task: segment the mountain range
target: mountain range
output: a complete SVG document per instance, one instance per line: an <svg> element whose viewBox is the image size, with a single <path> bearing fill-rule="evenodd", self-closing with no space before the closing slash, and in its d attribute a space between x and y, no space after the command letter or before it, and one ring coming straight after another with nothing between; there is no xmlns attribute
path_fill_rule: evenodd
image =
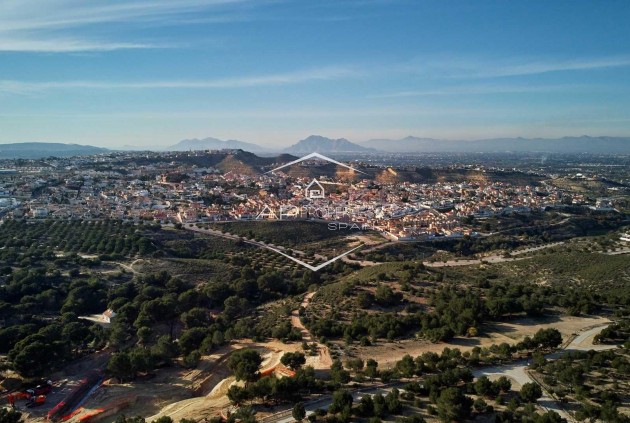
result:
<svg viewBox="0 0 630 423"><path fill-rule="evenodd" d="M172 146L169 147L165 150L176 151L201 150L240 149L253 152L261 152L270 151L267 148L251 143L235 140L223 140L210 137L202 139L185 139Z"/></svg>
<svg viewBox="0 0 630 423"><path fill-rule="evenodd" d="M87 145L57 143L37 142L26 142L22 143L0 144L0 159L35 159L52 156L57 157L65 157L100 154L110 151L109 149Z"/></svg>
<svg viewBox="0 0 630 423"><path fill-rule="evenodd" d="M402 139L372 139L358 143L354 143L344 138L334 139L316 135L312 135L284 149L267 148L256 144L237 140L222 140L210 137L202 139L185 139L170 147L157 149L149 148L144 149L158 151L218 150L227 149L238 149L267 155L280 152L297 155L302 155L316 152L326 154L343 153L468 153L512 152L516 153L531 152L556 153L630 154L630 137L595 137L585 136L550 139L538 138L507 138L485 139L471 141L424 138L410 136ZM0 159L14 159L18 158L33 159L52 156L63 157L106 153L113 150L86 145L37 142L0 144Z"/></svg>
<svg viewBox="0 0 630 423"><path fill-rule="evenodd" d="M332 139L317 135L312 135L283 150L290 154L306 154L315 152L322 153L357 152L376 152L375 149L353 143L344 138Z"/></svg>

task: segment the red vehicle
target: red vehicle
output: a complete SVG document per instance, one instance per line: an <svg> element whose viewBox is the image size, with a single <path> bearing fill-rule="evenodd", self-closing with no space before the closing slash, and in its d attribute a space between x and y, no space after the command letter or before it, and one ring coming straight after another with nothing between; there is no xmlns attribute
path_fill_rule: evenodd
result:
<svg viewBox="0 0 630 423"><path fill-rule="evenodd" d="M34 388L32 388L25 391L29 393L33 396L35 396L46 395L50 393L52 389L52 381L48 380L45 384L38 385Z"/></svg>
<svg viewBox="0 0 630 423"><path fill-rule="evenodd" d="M8 395L8 399L11 406L15 407L16 400L25 399L27 400L26 407L33 407L41 405L46 401L46 395L52 391L52 383L49 379L46 384L39 385L33 388L28 389L21 392L13 393Z"/></svg>

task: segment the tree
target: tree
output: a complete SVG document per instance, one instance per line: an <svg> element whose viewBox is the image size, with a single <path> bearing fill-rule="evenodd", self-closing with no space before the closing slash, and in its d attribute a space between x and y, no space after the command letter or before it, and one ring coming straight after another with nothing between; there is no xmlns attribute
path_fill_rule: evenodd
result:
<svg viewBox="0 0 630 423"><path fill-rule="evenodd" d="M18 423L22 422L22 417L21 419L22 414L18 411L5 408L0 408L0 423Z"/></svg>
<svg viewBox="0 0 630 423"><path fill-rule="evenodd" d="M401 360L396 363L395 367L402 377L411 377L415 374L416 367L415 363L412 357L407 353Z"/></svg>
<svg viewBox="0 0 630 423"><path fill-rule="evenodd" d="M524 401L532 403L537 401L542 395L542 390L540 386L535 383L531 382L529 383L525 383L521 388L520 392L520 396Z"/></svg>
<svg viewBox="0 0 630 423"><path fill-rule="evenodd" d="M479 398L475 400L473 404L473 407L476 412L481 413L485 412L488 406L486 402L483 399Z"/></svg>
<svg viewBox="0 0 630 423"><path fill-rule="evenodd" d="M510 391L511 387L511 382L506 376L502 376L497 379L497 380L493 382L493 384L499 392L506 393Z"/></svg>
<svg viewBox="0 0 630 423"><path fill-rule="evenodd" d="M385 402L388 413L393 414L398 414L402 409L402 403L400 402L398 389L394 388L385 397Z"/></svg>
<svg viewBox="0 0 630 423"><path fill-rule="evenodd" d="M340 360L336 359L333 363L331 367L331 378L334 383L339 384L345 384L349 382L351 378L349 372L343 369L343 366Z"/></svg>
<svg viewBox="0 0 630 423"><path fill-rule="evenodd" d="M487 376L480 376L475 383L475 391L478 395L483 396L491 396L494 392L493 388L493 384Z"/></svg>
<svg viewBox="0 0 630 423"><path fill-rule="evenodd" d="M202 308L193 308L186 312L181 315L181 321L185 324L187 328L202 327L207 326L210 322L210 318L209 314L207 310Z"/></svg>
<svg viewBox="0 0 630 423"><path fill-rule="evenodd" d="M357 372L363 369L364 365L364 361L360 358L353 358L346 361L346 367L356 372Z"/></svg>
<svg viewBox="0 0 630 423"><path fill-rule="evenodd" d="M145 373L151 371L155 366L155 361L149 350L141 348L136 348L129 352L129 357L132 368L135 372L140 372Z"/></svg>
<svg viewBox="0 0 630 423"><path fill-rule="evenodd" d="M117 418L115 422L118 423L145 423L145 419L139 416L131 417L127 417L123 415Z"/></svg>
<svg viewBox="0 0 630 423"><path fill-rule="evenodd" d="M535 421L537 423L566 423L566 420L561 417L557 412L553 411L549 411L539 416Z"/></svg>
<svg viewBox="0 0 630 423"><path fill-rule="evenodd" d="M364 395L361 399L358 407L358 411L361 417L370 417L374 415L374 402L371 395Z"/></svg>
<svg viewBox="0 0 630 423"><path fill-rule="evenodd" d="M300 421L304 419L306 416L306 411L303 402L299 402L294 405L292 412L292 416L296 421Z"/></svg>
<svg viewBox="0 0 630 423"><path fill-rule="evenodd" d="M137 335L140 343L144 345L146 345L148 342L153 332L151 328L146 326L141 326L137 331Z"/></svg>
<svg viewBox="0 0 630 423"><path fill-rule="evenodd" d="M193 368L197 367L201 358L201 354L198 350L194 350L184 357L183 362L184 366L188 368Z"/></svg>
<svg viewBox="0 0 630 423"><path fill-rule="evenodd" d="M535 345L539 345L543 348L554 348L558 346L562 343L562 338L561 334L557 329L553 328L549 328L547 329L541 329L537 331L533 338L533 342Z"/></svg>
<svg viewBox="0 0 630 423"><path fill-rule="evenodd" d="M178 355L178 346L171 339L168 335L163 335L158 338L156 345L153 346L151 350L152 354L158 358L168 361Z"/></svg>
<svg viewBox="0 0 630 423"><path fill-rule="evenodd" d="M230 401L233 405L238 405L249 399L249 395L248 391L244 388L239 386L234 385L228 389L227 396Z"/></svg>
<svg viewBox="0 0 630 423"><path fill-rule="evenodd" d="M259 377L259 367L262 362L262 358L256 350L246 348L237 351L232 354L228 360L228 367L234 374L237 381L243 380L247 383L256 381Z"/></svg>
<svg viewBox="0 0 630 423"><path fill-rule="evenodd" d="M120 353L114 353L111 357L108 363L107 368L109 372L110 372L121 381L135 377L135 371L130 358L129 354L122 352Z"/></svg>
<svg viewBox="0 0 630 423"><path fill-rule="evenodd" d="M297 370L298 369L305 364L305 357L303 353L297 352L288 352L283 355L280 360L282 364L293 370Z"/></svg>
<svg viewBox="0 0 630 423"><path fill-rule="evenodd" d="M336 413L340 412L347 407L351 407L353 402L353 397L347 390L341 389L333 393L332 403L329 408L329 413Z"/></svg>
<svg viewBox="0 0 630 423"><path fill-rule="evenodd" d="M462 393L458 388L447 388L442 390L437 400L438 415L442 421L446 422L459 421L464 421L470 414L473 401Z"/></svg>
<svg viewBox="0 0 630 423"><path fill-rule="evenodd" d="M377 378L379 373L378 370L378 362L373 359L368 359L366 363L365 374L365 375L371 379Z"/></svg>
<svg viewBox="0 0 630 423"><path fill-rule="evenodd" d="M398 304L402 298L402 295L399 293L394 293L392 289L388 285L380 284L377 288L374 296L377 303L384 306L390 306Z"/></svg>
<svg viewBox="0 0 630 423"><path fill-rule="evenodd" d="M202 342L207 334L207 330L204 328L198 327L194 327L183 332L179 339L178 344L183 354L186 355L194 350L199 348Z"/></svg>

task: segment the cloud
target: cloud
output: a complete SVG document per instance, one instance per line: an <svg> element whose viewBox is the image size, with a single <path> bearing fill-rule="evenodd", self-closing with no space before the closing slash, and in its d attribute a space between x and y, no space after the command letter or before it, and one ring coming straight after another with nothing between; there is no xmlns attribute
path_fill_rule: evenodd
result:
<svg viewBox="0 0 630 423"><path fill-rule="evenodd" d="M77 0L3 0L0 4L0 52L45 52L60 53L167 47L163 44L96 39L89 34L103 24L136 24L171 25L179 19L198 19L202 15L205 22L210 22L214 19L221 22L229 21L235 6L251 4L253 0L112 0L104 2ZM242 18L235 15L236 20Z"/></svg>
<svg viewBox="0 0 630 423"><path fill-rule="evenodd" d="M495 60L482 57L478 57L474 59L463 57L423 59L423 62L415 62L408 64L403 64L398 67L400 71L447 78L488 78L522 76L542 74L556 72L564 72L594 70L630 66L630 56L610 56L606 57L587 57L567 59L541 58L516 58L508 61L504 60Z"/></svg>
<svg viewBox="0 0 630 423"><path fill-rule="evenodd" d="M62 38L42 40L36 39L18 39L4 38L0 36L0 51L5 52L37 52L60 53L109 51L127 49L145 49L161 47L167 47L163 45L160 46L146 43L122 43L94 40L88 40L68 38Z"/></svg>
<svg viewBox="0 0 630 423"><path fill-rule="evenodd" d="M494 69L486 69L480 70L478 76L487 76L492 77L530 75L554 72L589 70L630 66L630 57L603 57L599 58L581 59L559 61L532 61L516 64L500 66Z"/></svg>
<svg viewBox="0 0 630 423"><path fill-rule="evenodd" d="M19 94L31 94L45 91L69 89L92 89L96 90L127 89L220 89L283 85L291 85L316 81L322 81L361 76L360 72L347 67L325 67L314 69L302 70L293 72L203 80L139 81L97 81L85 80L63 81L38 81L34 82L10 80L0 80L0 92Z"/></svg>
<svg viewBox="0 0 630 423"><path fill-rule="evenodd" d="M0 8L0 31L15 31L49 29L64 29L89 25L106 23L137 22L145 21L168 20L175 16L191 15L203 11L214 11L232 5L248 3L253 0L180 0L176 1L168 0L116 0L105 2L70 0L7 0Z"/></svg>
<svg viewBox="0 0 630 423"><path fill-rule="evenodd" d="M600 91L606 87L590 85L584 85L568 84L566 85L540 85L536 86L530 85L476 85L450 86L436 89L416 90L411 90L377 94L368 96L368 98L400 98L413 97L436 96L482 95L487 94L524 94L529 93L572 92L596 89Z"/></svg>

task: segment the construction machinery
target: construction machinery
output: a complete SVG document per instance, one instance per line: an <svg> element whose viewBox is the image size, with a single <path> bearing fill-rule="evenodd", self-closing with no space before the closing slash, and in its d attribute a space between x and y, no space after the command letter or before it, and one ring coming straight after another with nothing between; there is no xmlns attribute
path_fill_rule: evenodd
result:
<svg viewBox="0 0 630 423"><path fill-rule="evenodd" d="M53 385L50 380L45 383L37 386L33 388L30 388L20 392L12 393L8 395L8 400L11 407L15 408L15 403L22 399L26 399L26 407L34 407L39 406L45 403L46 397L52 390Z"/></svg>

